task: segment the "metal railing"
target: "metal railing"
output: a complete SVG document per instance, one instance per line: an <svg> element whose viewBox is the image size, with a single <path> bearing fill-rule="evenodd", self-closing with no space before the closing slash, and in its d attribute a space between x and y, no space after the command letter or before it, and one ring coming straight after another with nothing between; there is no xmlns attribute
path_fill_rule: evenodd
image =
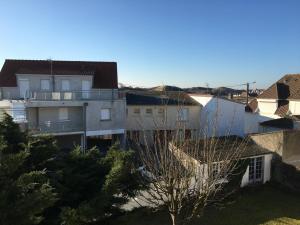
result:
<svg viewBox="0 0 300 225"><path fill-rule="evenodd" d="M29 92L28 99L31 100L54 101L59 101L90 100L114 100L125 99L125 94L121 93L117 90L102 90L98 89L100 90L79 91L60 91L56 92L42 91L33 91Z"/></svg>
<svg viewBox="0 0 300 225"><path fill-rule="evenodd" d="M39 125L32 123L28 123L28 131L34 134L49 133L57 133L72 132L76 132L83 131L83 124L82 122L66 121L45 121L42 123L37 124Z"/></svg>

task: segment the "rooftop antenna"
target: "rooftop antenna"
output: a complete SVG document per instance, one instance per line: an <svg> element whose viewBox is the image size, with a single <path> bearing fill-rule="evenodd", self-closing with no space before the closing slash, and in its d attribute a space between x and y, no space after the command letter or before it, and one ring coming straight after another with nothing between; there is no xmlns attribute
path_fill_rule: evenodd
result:
<svg viewBox="0 0 300 225"><path fill-rule="evenodd" d="M209 84L207 83L205 83L206 89L206 94L209 94L209 90L208 92L209 88Z"/></svg>

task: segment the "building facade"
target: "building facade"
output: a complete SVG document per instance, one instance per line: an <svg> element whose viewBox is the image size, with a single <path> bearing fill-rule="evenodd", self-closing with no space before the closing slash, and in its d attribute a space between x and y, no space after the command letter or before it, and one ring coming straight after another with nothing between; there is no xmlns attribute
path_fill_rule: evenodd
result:
<svg viewBox="0 0 300 225"><path fill-rule="evenodd" d="M125 97L119 93L118 88L117 65L113 62L93 62L71 61L35 60L6 60L0 72L0 81L1 95L0 108L2 113L6 112L11 115L14 121L20 124L23 129L27 129L32 135L50 134L56 137L60 146L69 148L79 144L84 148L95 143L107 143L107 140L124 139L125 125L125 114L126 104Z"/></svg>
<svg viewBox="0 0 300 225"><path fill-rule="evenodd" d="M145 137L152 143L154 137L163 131L167 131L169 135L179 130L181 131L184 138L191 138L196 135L200 128L200 115L202 106L187 95L182 92L136 92L134 93L126 93L126 99L127 103L126 120L127 138L133 140L140 142L144 142Z"/></svg>
<svg viewBox="0 0 300 225"><path fill-rule="evenodd" d="M189 94L191 98L198 102L203 106L200 117L201 123L201 127L202 131L206 137L213 137L226 136L231 135L244 136L244 125L245 109L244 111L245 105L239 102L224 98L210 95L198 94Z"/></svg>
<svg viewBox="0 0 300 225"><path fill-rule="evenodd" d="M289 74L291 75L286 75L279 80L273 84L255 99L248 104L245 109L246 112L245 117L245 133L257 133L281 130L284 129L299 129L300 107L300 74Z"/></svg>

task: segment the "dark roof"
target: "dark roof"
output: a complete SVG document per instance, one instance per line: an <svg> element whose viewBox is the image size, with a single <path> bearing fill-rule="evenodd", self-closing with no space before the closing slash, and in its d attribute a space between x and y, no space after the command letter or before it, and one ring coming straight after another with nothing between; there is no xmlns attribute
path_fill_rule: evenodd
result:
<svg viewBox="0 0 300 225"><path fill-rule="evenodd" d="M200 105L198 102L193 99L187 94L183 92L153 92L145 91L143 92L130 92L126 93L126 97L127 105Z"/></svg>
<svg viewBox="0 0 300 225"><path fill-rule="evenodd" d="M255 112L257 108L258 104L257 99L253 99L249 104L245 106L245 111L248 112Z"/></svg>
<svg viewBox="0 0 300 225"><path fill-rule="evenodd" d="M275 112L275 114L280 116L283 117L287 115L289 110L289 101L287 100L278 100L278 107Z"/></svg>
<svg viewBox="0 0 300 225"><path fill-rule="evenodd" d="M267 154L272 153L272 152L258 145L253 141L249 139L244 139L234 135L230 136L218 137L208 139L201 141L201 140L195 144L195 141L185 142L183 146L179 146L187 153L189 152L191 148L194 149L196 145L198 150L196 154L193 152L195 158L202 161L205 161L205 155L208 148L215 153L211 154L208 154L215 161L224 159L229 156L229 151L233 151L232 152L231 156L235 155L239 158L245 158ZM207 146L205 151L203 146Z"/></svg>
<svg viewBox="0 0 300 225"><path fill-rule="evenodd" d="M274 99L278 100L278 107L275 113L275 114L280 116L282 117L286 115L287 115L289 108L289 100L295 99L299 100L300 98L300 74L289 74L282 77L282 78L272 85L256 98L259 99ZM254 99L245 107L245 111L248 112L255 112L257 108L257 101L258 100Z"/></svg>
<svg viewBox="0 0 300 225"><path fill-rule="evenodd" d="M154 91L161 91L159 92L166 91L182 91L184 90L176 86L164 85L161 86L157 86L149 89L149 90Z"/></svg>
<svg viewBox="0 0 300 225"><path fill-rule="evenodd" d="M300 99L300 74L288 74L283 77L267 89L260 95L256 98L267 99L279 99L283 100L290 99Z"/></svg>
<svg viewBox="0 0 300 225"><path fill-rule="evenodd" d="M280 118L278 119L274 119L266 121L260 123L261 126L274 127L274 128L287 129L293 129L294 125L293 124L293 119L287 118Z"/></svg>
<svg viewBox="0 0 300 225"><path fill-rule="evenodd" d="M17 83L15 74L43 74L47 75L51 74L51 66L52 68L52 75L93 75L93 88L100 88L107 89L118 88L117 69L117 64L114 62L103 62L81 61L68 61L46 60L16 60L6 59L0 73L0 87L16 87Z"/></svg>

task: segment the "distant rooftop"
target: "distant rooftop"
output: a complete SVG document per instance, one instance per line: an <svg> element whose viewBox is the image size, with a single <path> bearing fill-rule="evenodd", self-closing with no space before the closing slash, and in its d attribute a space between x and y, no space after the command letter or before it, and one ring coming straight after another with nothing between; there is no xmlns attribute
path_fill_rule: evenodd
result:
<svg viewBox="0 0 300 225"><path fill-rule="evenodd" d="M150 91L139 91L137 92L130 92L126 93L127 106L128 105L200 105L198 102L193 99L187 94L183 92L171 91L166 92Z"/></svg>

